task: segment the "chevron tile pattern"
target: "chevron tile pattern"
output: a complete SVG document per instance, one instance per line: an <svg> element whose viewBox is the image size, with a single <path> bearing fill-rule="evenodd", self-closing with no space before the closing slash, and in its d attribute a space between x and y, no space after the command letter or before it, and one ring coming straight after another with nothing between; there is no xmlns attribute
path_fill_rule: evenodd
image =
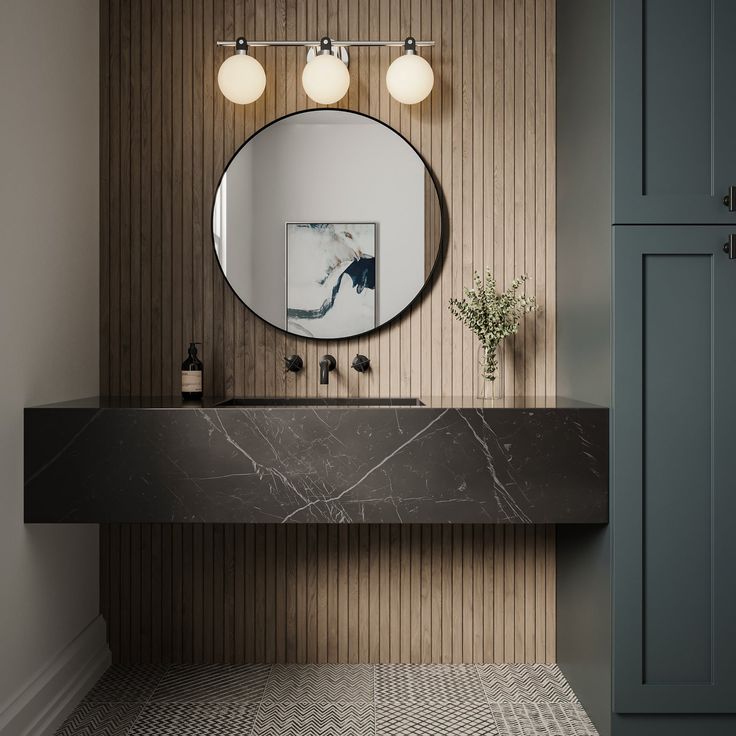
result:
<svg viewBox="0 0 736 736"><path fill-rule="evenodd" d="M374 718L374 706L373 702L359 703L319 703L263 702L261 704L251 736L315 736L319 735L350 736L374 736L375 731Z"/></svg>
<svg viewBox="0 0 736 736"><path fill-rule="evenodd" d="M56 736L127 736L142 709L143 705L134 703L91 703L86 701L79 705L56 732Z"/></svg>
<svg viewBox="0 0 736 736"><path fill-rule="evenodd" d="M122 702L146 702L151 696L167 670L166 666L129 666L113 665L105 673L86 698L86 701L107 703Z"/></svg>
<svg viewBox="0 0 736 736"><path fill-rule="evenodd" d="M129 732L129 736L232 736L251 733L258 706L256 703L239 704L223 703L170 703L150 703L144 707L139 717Z"/></svg>
<svg viewBox="0 0 736 736"><path fill-rule="evenodd" d="M482 702L472 703L447 703L418 702L406 703L394 702L376 702L376 736L500 736L487 703Z"/></svg>
<svg viewBox="0 0 736 736"><path fill-rule="evenodd" d="M56 733L61 736L597 736L597 732L557 666L534 664L459 665L419 665L415 664L363 665L288 665L129 667L113 666Z"/></svg>
<svg viewBox="0 0 736 736"><path fill-rule="evenodd" d="M390 664L375 666L375 693L376 701L423 702L486 702L486 697L475 665L447 665Z"/></svg>
<svg viewBox="0 0 736 736"><path fill-rule="evenodd" d="M535 664L497 664L493 665L478 665L478 672L488 700L502 702L547 702L578 703L576 697L557 665Z"/></svg>
<svg viewBox="0 0 736 736"><path fill-rule="evenodd" d="M335 664L311 665L274 665L263 696L264 701L317 702L372 702L374 698L374 670L372 665L357 665Z"/></svg>
<svg viewBox="0 0 736 736"><path fill-rule="evenodd" d="M201 702L257 702L261 699L271 668L267 665L222 666L216 665L198 666L181 665L170 667L153 693L152 701Z"/></svg>
<svg viewBox="0 0 736 736"><path fill-rule="evenodd" d="M597 731L582 708L571 704L553 703L491 703L491 711L501 736L598 736Z"/></svg>

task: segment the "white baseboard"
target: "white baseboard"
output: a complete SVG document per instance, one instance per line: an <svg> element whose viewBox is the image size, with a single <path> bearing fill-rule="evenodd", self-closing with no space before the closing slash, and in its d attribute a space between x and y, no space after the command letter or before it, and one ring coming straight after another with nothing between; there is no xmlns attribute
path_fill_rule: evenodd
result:
<svg viewBox="0 0 736 736"><path fill-rule="evenodd" d="M106 642L106 629L103 617L99 616L68 645L40 669L27 686L0 711L0 735L5 736L50 736L83 698L111 663L111 654Z"/></svg>

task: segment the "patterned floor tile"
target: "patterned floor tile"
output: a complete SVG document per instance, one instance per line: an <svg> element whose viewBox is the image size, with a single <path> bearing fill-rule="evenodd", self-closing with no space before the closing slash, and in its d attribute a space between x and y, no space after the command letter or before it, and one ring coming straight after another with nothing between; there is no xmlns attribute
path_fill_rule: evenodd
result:
<svg viewBox="0 0 736 736"><path fill-rule="evenodd" d="M559 703L491 703L491 710L498 729L499 736L598 736L597 731L583 710L579 706Z"/></svg>
<svg viewBox="0 0 736 736"><path fill-rule="evenodd" d="M57 732L58 736L247 736L403 736L598 736L557 665L398 665L290 665L133 667L115 666L108 671L81 705Z"/></svg>
<svg viewBox="0 0 736 736"><path fill-rule="evenodd" d="M87 696L85 700L89 702L103 702L107 703L120 702L144 702L148 700L166 672L166 666L135 666L113 665L107 671Z"/></svg>
<svg viewBox="0 0 736 736"><path fill-rule="evenodd" d="M151 703L145 706L134 726L128 736L246 736L250 734L258 707L257 703L172 703Z"/></svg>
<svg viewBox="0 0 736 736"><path fill-rule="evenodd" d="M264 700L296 702L300 701L333 702L372 701L374 696L373 687L373 665L326 664L320 665L274 665L264 694Z"/></svg>
<svg viewBox="0 0 736 736"><path fill-rule="evenodd" d="M375 732L374 713L373 703L320 703L316 702L306 703L269 702L264 700L260 706L252 734L256 736L373 736Z"/></svg>
<svg viewBox="0 0 736 736"><path fill-rule="evenodd" d="M488 704L479 702L451 703L421 703L377 702L376 707L376 736L497 736L498 732Z"/></svg>
<svg viewBox="0 0 736 736"><path fill-rule="evenodd" d="M419 701L446 702L487 702L478 673L474 665L434 665L393 664L375 666L375 696L377 702L384 701L415 702Z"/></svg>
<svg viewBox="0 0 736 736"><path fill-rule="evenodd" d="M141 703L98 703L84 702L78 706L57 731L55 736L126 736L131 726L138 716L143 706Z"/></svg>
<svg viewBox="0 0 736 736"><path fill-rule="evenodd" d="M219 666L202 666L178 665L169 669L152 695L152 701L189 702L257 702L261 699L268 677L270 669L269 665Z"/></svg>
<svg viewBox="0 0 736 736"><path fill-rule="evenodd" d="M489 701L512 702L549 702L578 703L577 699L557 665L535 664L492 664L478 666L478 672Z"/></svg>

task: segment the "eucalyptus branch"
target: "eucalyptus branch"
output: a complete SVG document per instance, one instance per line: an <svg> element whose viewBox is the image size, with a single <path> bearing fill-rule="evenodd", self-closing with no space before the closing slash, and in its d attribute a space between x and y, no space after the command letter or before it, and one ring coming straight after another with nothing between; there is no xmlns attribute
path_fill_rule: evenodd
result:
<svg viewBox="0 0 736 736"><path fill-rule="evenodd" d="M496 280L488 269L484 278L476 271L473 276L473 288L466 288L462 299L453 298L449 299L449 308L452 314L475 333L486 352L483 374L487 380L495 380L498 367L495 352L500 342L505 338L518 332L519 325L525 314L539 309L535 297L518 292L529 278L525 274L514 279L507 291L500 293L496 291Z"/></svg>

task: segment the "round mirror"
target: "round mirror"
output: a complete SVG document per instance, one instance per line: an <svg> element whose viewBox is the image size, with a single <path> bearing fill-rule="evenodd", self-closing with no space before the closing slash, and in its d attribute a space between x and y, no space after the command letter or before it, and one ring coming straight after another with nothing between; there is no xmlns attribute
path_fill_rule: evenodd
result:
<svg viewBox="0 0 736 736"><path fill-rule="evenodd" d="M419 154L402 136L383 123L360 113L331 109L313 109L293 114L272 122L252 136L234 155L221 178L215 200L212 222L214 246L222 271L236 294L258 317L294 335L323 339L344 338L364 333L386 324L407 308L422 290L438 260L443 236L440 196L433 177Z"/></svg>

